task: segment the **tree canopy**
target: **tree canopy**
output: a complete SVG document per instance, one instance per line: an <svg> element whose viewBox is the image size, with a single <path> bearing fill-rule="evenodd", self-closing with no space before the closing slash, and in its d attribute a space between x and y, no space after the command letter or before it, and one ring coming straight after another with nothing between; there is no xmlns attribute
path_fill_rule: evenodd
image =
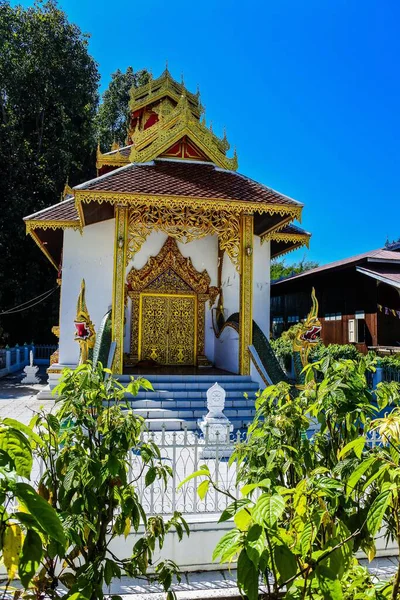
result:
<svg viewBox="0 0 400 600"><path fill-rule="evenodd" d="M56 272L30 238L26 238L22 218L58 201L67 179L72 185L95 175L95 138L94 119L98 103L98 88L99 76L96 63L88 52L88 37L75 25L69 22L65 13L52 1L36 4L32 7L11 6L9 2L0 0L0 200L2 217L0 221L0 312L23 302L55 286ZM58 292L45 302L25 312L0 317L0 325L9 335L8 342L27 341L32 337L37 341L56 341L50 332L50 326L58 323Z"/></svg>
<svg viewBox="0 0 400 600"><path fill-rule="evenodd" d="M296 263L290 264L286 264L285 259L278 260L274 259L271 263L271 280L276 280L296 274L298 274L309 270L318 267L319 263L312 261L308 261L304 258Z"/></svg>
<svg viewBox="0 0 400 600"><path fill-rule="evenodd" d="M109 151L113 142L117 142L121 146L125 145L129 123L129 111L130 89L139 87L148 83L150 75L148 71L144 69L136 72L129 66L125 73L118 69L112 76L109 84L103 95L96 119L96 131L97 137L103 151Z"/></svg>

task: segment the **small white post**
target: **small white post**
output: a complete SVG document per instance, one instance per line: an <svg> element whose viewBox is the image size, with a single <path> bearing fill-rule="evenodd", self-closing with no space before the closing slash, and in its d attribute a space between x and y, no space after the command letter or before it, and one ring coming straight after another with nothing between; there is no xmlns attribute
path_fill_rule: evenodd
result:
<svg viewBox="0 0 400 600"><path fill-rule="evenodd" d="M30 354L30 364L24 368L25 377L22 379L21 383L30 384L40 383L40 379L37 375L39 368L38 366L34 366L33 363L33 352L31 349Z"/></svg>

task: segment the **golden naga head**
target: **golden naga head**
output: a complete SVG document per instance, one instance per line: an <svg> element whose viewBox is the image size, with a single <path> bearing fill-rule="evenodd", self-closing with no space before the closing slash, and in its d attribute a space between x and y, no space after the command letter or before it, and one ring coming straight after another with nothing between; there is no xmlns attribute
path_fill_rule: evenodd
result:
<svg viewBox="0 0 400 600"><path fill-rule="evenodd" d="M298 333L293 343L293 350L301 353L302 361L304 367L307 362L308 354L312 346L320 342L321 324L318 318L318 309L319 307L314 288L313 287L311 296L312 300L312 307L303 324L302 323Z"/></svg>
<svg viewBox="0 0 400 600"><path fill-rule="evenodd" d="M93 348L95 343L95 333L94 326L90 319L86 304L85 295L85 280L83 279L81 283L81 289L78 297L76 318L74 322L75 326L75 341L79 342L81 350L80 357L80 364L84 363L88 358L88 352L89 348Z"/></svg>

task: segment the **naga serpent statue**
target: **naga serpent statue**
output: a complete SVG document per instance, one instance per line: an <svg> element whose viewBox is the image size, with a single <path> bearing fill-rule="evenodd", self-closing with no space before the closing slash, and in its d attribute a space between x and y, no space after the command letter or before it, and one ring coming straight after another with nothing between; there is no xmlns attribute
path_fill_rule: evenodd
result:
<svg viewBox="0 0 400 600"><path fill-rule="evenodd" d="M311 296L312 300L312 307L304 322L302 323L296 336L293 342L293 359L296 377L297 381L301 384L304 384L305 380L305 375L303 370L309 362L308 360L311 349L320 342L321 324L318 318L318 309L319 307L314 288L313 287Z"/></svg>

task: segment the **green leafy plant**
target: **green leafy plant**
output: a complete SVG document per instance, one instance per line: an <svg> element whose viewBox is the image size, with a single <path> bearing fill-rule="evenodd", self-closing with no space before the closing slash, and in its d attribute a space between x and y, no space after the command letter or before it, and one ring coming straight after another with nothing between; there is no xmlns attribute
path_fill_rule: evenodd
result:
<svg viewBox="0 0 400 600"><path fill-rule="evenodd" d="M214 557L224 563L237 562L238 587L249 600L258 600L260 591L268 598L331 600L369 598L373 599L398 598L400 582L399 573L391 582L375 583L366 569L359 564L355 554L362 549L371 560L375 554L375 535L384 525L388 536L400 545L399 513L400 406L384 419L374 419L378 409L400 405L400 388L396 383L380 384L376 393L378 408L373 405L373 397L366 380L367 371L375 368L371 357L336 361L326 357L307 368L305 388L299 391L284 383L269 387L260 394L256 402L257 414L249 429L247 439L239 444L231 461L237 464L237 484L241 489L241 499L220 489L205 465L194 476L202 478L198 492L203 497L211 488L229 496L232 502L221 516L220 521L233 520L232 529L226 533L215 548ZM372 447L368 437L376 429L382 434L383 444Z"/></svg>
<svg viewBox="0 0 400 600"><path fill-rule="evenodd" d="M63 549L66 544L66 539L61 521L55 510L47 503L28 482L31 475L33 460L33 451L44 444L42 440L33 430L34 421L27 425L11 418L4 418L0 422L0 556L7 570L8 584L18 575L23 586L28 587L41 562L44 544L57 544Z"/></svg>
<svg viewBox="0 0 400 600"><path fill-rule="evenodd" d="M54 595L59 583L66 587L71 598L103 599L103 588L114 579L126 575L132 577L145 577L162 583L170 599L175 595L169 589L173 575L179 576L178 567L171 560L154 561L154 553L162 548L166 534L174 527L180 540L184 532L189 533L185 522L177 512L167 521L156 515L148 517L141 504L136 483L143 476L147 487L157 479L165 481L171 474L170 467L163 464L157 445L151 441L143 441L143 419L134 413L125 397L125 391L135 396L140 388L151 389L151 384L143 379L132 380L126 389L99 363L95 368L89 362L72 371L66 371L57 389L59 407L55 414L39 413L34 423L41 443L36 449L45 466L39 485L40 501L61 518L66 543L54 536L44 542L40 570L35 562L28 567L36 574L31 580L36 597L46 594ZM113 550L112 541L119 536L128 537L133 531L131 556L119 558ZM140 472L133 476L129 468L132 451L141 462ZM152 574L148 575L148 568L152 566Z"/></svg>

